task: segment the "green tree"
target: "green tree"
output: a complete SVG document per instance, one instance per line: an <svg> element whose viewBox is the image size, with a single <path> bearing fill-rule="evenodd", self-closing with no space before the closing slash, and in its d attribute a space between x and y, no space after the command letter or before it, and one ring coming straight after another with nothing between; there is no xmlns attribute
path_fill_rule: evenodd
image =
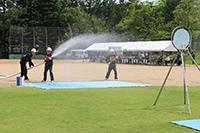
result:
<svg viewBox="0 0 200 133"><path fill-rule="evenodd" d="M171 22L174 18L174 16L173 12L176 8L178 4L179 6L179 2L182 0L166 0L162 1L164 0L159 1L164 3L163 9L164 13L165 21L167 23Z"/></svg>
<svg viewBox="0 0 200 133"><path fill-rule="evenodd" d="M193 48L198 49L200 49L199 45L200 35L200 1L196 0L181 0L180 4L177 6L173 13L174 13L174 18L173 23L174 27L178 26L182 26L186 27L192 32L193 40Z"/></svg>
<svg viewBox="0 0 200 133"><path fill-rule="evenodd" d="M105 22L106 25L110 32L111 31L115 31L115 27L121 20L123 18L127 15L127 9L130 3L125 0L121 0L117 2L116 0L95 0L97 1L91 0L81 0L80 3L82 9L83 9L89 14L93 16L95 16Z"/></svg>
<svg viewBox="0 0 200 133"><path fill-rule="evenodd" d="M180 4L178 5L174 11L174 24L178 26L184 26L188 28L193 31L194 30L197 28L199 29L200 15L200 3L199 1L191 0L181 0Z"/></svg>
<svg viewBox="0 0 200 133"><path fill-rule="evenodd" d="M71 3L68 1L61 0L57 0L55 4L56 12L54 12L53 16L56 18L54 23L60 24L58 25L66 28L70 30L69 31L67 34L68 37L83 33L93 33L106 31L105 24L101 19L99 19L95 16L94 15L90 15L78 6L74 5L75 6L71 6Z"/></svg>
<svg viewBox="0 0 200 133"><path fill-rule="evenodd" d="M16 5L16 1L14 0L1 0L0 3L0 34L0 57L7 58L8 56L8 48L9 44L8 40L9 34L9 29L10 25L17 25L18 17L24 12L23 8L20 7Z"/></svg>
<svg viewBox="0 0 200 133"><path fill-rule="evenodd" d="M53 15L52 15L55 11L54 0L41 0L43 1L37 0L19 0L21 1L17 1L17 5L18 5L25 10L24 14L22 14L19 18L18 23L22 25L31 26L52 26L53 24L54 19L55 19Z"/></svg>
<svg viewBox="0 0 200 133"><path fill-rule="evenodd" d="M165 24L162 8L163 4L159 3L156 5L150 2L146 2L142 3L138 1L134 1L129 8L129 15L126 17L117 25L118 31L127 36L132 40L133 39L149 40L153 40L168 39L169 37L169 33L165 31Z"/></svg>

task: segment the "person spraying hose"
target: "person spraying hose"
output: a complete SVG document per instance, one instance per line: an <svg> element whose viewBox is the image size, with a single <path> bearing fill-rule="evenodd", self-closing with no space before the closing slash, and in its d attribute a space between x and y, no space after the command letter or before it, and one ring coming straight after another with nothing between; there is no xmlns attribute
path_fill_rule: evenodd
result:
<svg viewBox="0 0 200 133"><path fill-rule="evenodd" d="M44 69L44 73L42 74L44 74L44 78L43 78L42 82L46 82L47 78L47 73L49 70L50 74L50 79L53 83L54 79L54 76L52 71L53 67L53 63L52 52L52 48L48 47L46 51L46 53L44 57L45 65Z"/></svg>
<svg viewBox="0 0 200 133"><path fill-rule="evenodd" d="M108 79L112 70L114 71L114 79L117 80L118 78L117 74L116 61L117 60L115 52L112 48L110 51L110 55L108 57L108 63L109 61L108 70L106 74L105 79L105 80L109 80Z"/></svg>

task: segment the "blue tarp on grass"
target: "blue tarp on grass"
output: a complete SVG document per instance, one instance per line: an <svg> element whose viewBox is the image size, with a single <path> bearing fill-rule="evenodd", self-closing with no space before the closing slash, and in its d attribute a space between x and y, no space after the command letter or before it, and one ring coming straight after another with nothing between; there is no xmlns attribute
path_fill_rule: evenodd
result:
<svg viewBox="0 0 200 133"><path fill-rule="evenodd" d="M196 119L194 120L190 120L176 121L172 121L172 123L177 125L187 127L195 130L200 131L200 119Z"/></svg>
<svg viewBox="0 0 200 133"><path fill-rule="evenodd" d="M43 83L24 83L23 86L36 88L47 89L74 89L91 88L106 88L123 87L140 87L151 86L148 84L132 83L127 82L113 81L97 81L95 82L55 82L51 83L47 82Z"/></svg>

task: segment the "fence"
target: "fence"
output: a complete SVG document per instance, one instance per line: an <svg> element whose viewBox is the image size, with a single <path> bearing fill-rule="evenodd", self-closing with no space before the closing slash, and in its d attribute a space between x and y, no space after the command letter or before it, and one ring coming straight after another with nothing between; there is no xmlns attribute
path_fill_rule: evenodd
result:
<svg viewBox="0 0 200 133"><path fill-rule="evenodd" d="M72 36L69 35L72 35L71 30L63 28L64 27L18 27L12 26L14 27L10 27L9 32L9 36L8 40L9 44L9 57L12 58L18 57L15 55L21 56L21 54L24 54L29 52L31 48L35 47L37 44L40 47L39 54L44 54L46 50L47 47L49 46L53 48L68 38ZM198 35L194 36L193 35L193 40L192 47L194 50L199 51L200 49L200 36Z"/></svg>
<svg viewBox="0 0 200 133"><path fill-rule="evenodd" d="M57 45L61 43L65 39L66 29L62 27L10 27L9 36L9 54L11 55L24 54L29 52L31 48L36 47L34 46L39 45L39 54L41 54L45 52L47 47L49 46L53 48Z"/></svg>

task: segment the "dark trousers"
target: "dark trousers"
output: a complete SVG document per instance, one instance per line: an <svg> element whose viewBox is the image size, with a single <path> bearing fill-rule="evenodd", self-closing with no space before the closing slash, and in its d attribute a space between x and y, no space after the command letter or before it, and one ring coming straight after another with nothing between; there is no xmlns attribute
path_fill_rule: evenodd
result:
<svg viewBox="0 0 200 133"><path fill-rule="evenodd" d="M29 79L27 75L28 74L26 64L20 63L21 69L21 75L19 76L23 77L24 75L26 81L27 80Z"/></svg>
<svg viewBox="0 0 200 133"><path fill-rule="evenodd" d="M116 64L114 64L110 63L108 67L108 70L105 78L108 79L112 70L114 71L114 78L117 79L118 79L117 74Z"/></svg>
<svg viewBox="0 0 200 133"><path fill-rule="evenodd" d="M43 80L46 81L47 79L47 73L49 69L50 75L51 82L52 81L54 81L54 76L52 71L53 67L52 65L50 66L45 65L44 73L44 77Z"/></svg>

